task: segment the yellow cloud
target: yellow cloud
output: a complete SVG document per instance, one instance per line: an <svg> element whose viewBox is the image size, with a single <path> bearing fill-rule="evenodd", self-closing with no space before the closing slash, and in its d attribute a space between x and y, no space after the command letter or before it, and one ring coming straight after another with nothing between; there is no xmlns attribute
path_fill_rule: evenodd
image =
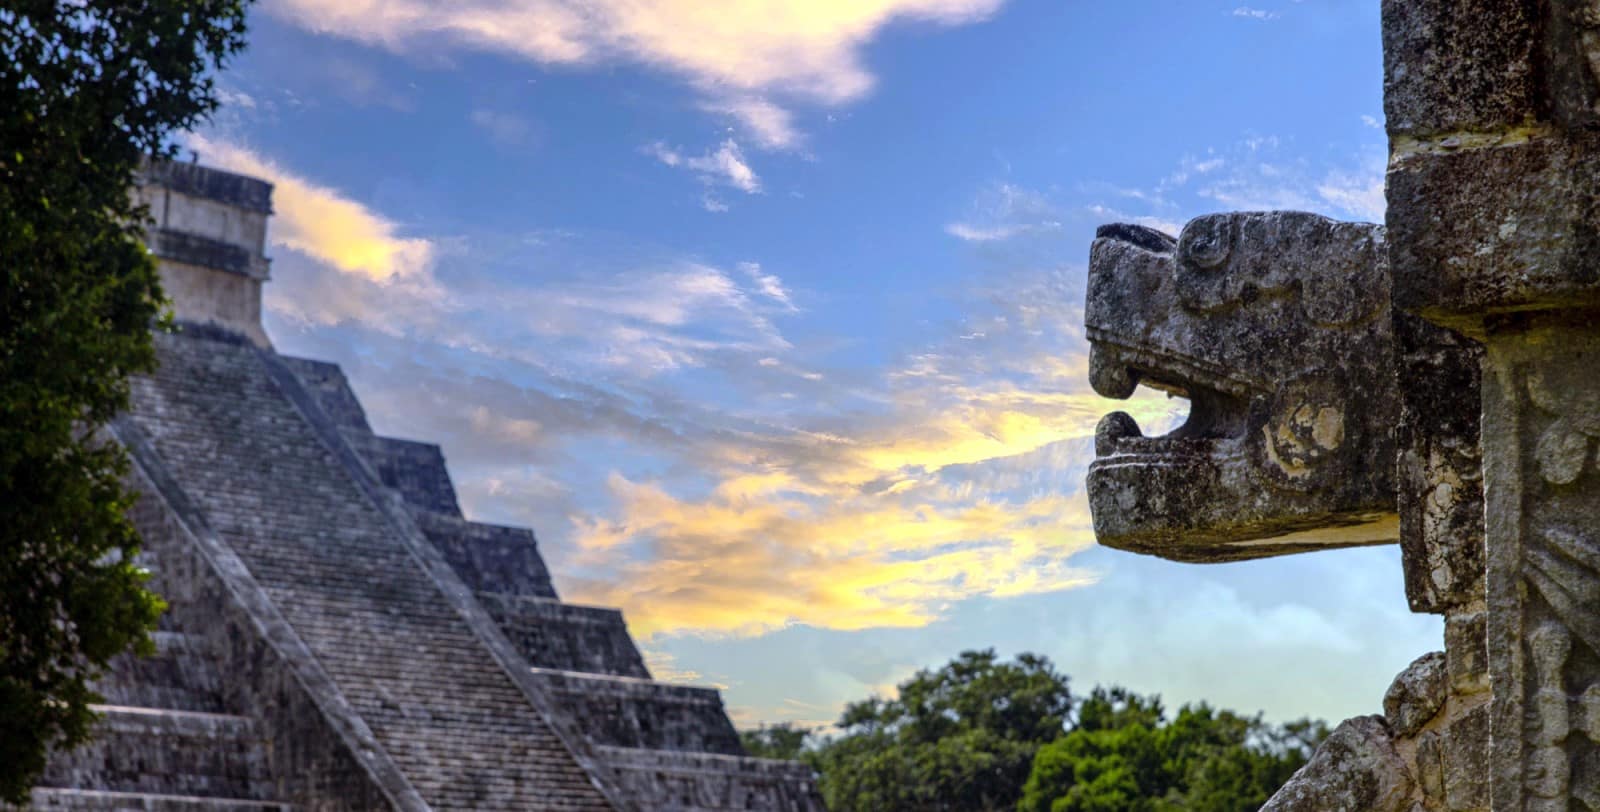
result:
<svg viewBox="0 0 1600 812"><path fill-rule="evenodd" d="M458 46L504 53L535 62L561 64L627 61L664 68L685 76L715 100L709 105L742 121L765 146L792 146L798 139L786 112L761 96L771 92L833 105L861 97L874 81L862 62L862 50L884 27L901 20L954 25L982 20L994 12L1004 0L676 0L388 0L274 0L268 10L314 32L334 34L400 51L444 41Z"/></svg>
<svg viewBox="0 0 1600 812"><path fill-rule="evenodd" d="M273 199L275 212L271 228L272 242L311 256L341 271L381 282L403 277L414 281L426 277L435 250L430 240L398 237L399 227L361 204L285 170L251 150L241 146L192 133L187 139L189 145L200 153L207 164L271 181L274 185Z"/></svg>
<svg viewBox="0 0 1600 812"><path fill-rule="evenodd" d="M609 489L616 506L606 518L581 519L575 539L582 563L606 569L606 578L568 580L568 591L579 600L623 607L637 635L690 632L742 635L758 634L795 623L845 630L875 627L916 627L932 622L953 602L976 596L1008 597L1052 591L1092 583L1094 575L1068 564L1069 557L1094 543L1083 494L1013 493L935 474L954 465L981 465L1022 471L1038 462L1029 455L1066 440L1088 438L1106 403L1089 393L1036 392L1003 383L975 389L941 384L902 404L893 420L851 436L809 435L746 439L713 456L721 461L714 487L698 498L677 497L658 484L611 475ZM1170 418L1174 407L1159 396L1142 395L1121 406L1152 422Z"/></svg>

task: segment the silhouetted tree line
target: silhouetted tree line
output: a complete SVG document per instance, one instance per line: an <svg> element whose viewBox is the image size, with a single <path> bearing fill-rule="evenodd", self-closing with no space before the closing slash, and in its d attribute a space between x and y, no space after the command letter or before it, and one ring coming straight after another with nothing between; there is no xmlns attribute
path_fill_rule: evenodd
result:
<svg viewBox="0 0 1600 812"><path fill-rule="evenodd" d="M1096 687L1085 698L1071 695L1068 679L1044 657L1025 653L1010 662L1001 662L992 650L964 652L939 670L922 670L900 685L895 699L872 698L847 705L832 735L786 723L742 732L743 743L752 755L805 761L819 773L821 790L830 810L1017 810L1027 812L1248 812L1256 810L1304 763L1328 732L1325 723L1305 719L1278 725L1199 702L1169 714L1157 696L1143 696L1119 687Z"/></svg>

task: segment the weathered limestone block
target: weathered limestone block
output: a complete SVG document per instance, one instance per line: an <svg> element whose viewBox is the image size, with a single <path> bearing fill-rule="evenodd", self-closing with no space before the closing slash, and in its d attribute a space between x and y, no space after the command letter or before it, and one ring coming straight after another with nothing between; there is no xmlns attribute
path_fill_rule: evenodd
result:
<svg viewBox="0 0 1600 812"><path fill-rule="evenodd" d="M1385 60L1384 104L1389 132L1395 137L1416 137L1449 133L1486 131L1515 126L1528 118L1537 105L1537 79L1530 57L1536 44L1529 24L1536 14L1535 3L1516 0L1385 0L1383 4L1383 41Z"/></svg>
<svg viewBox="0 0 1600 812"><path fill-rule="evenodd" d="M1395 437L1398 450L1396 503L1400 517L1400 533L1407 598L1413 612L1443 613L1482 600L1484 587L1482 471L1479 435L1481 346L1408 313L1396 312L1393 319L1402 410Z"/></svg>
<svg viewBox="0 0 1600 812"><path fill-rule="evenodd" d="M532 672L556 702L584 721L585 733L598 745L741 756L746 753L715 689L655 682L644 678L591 674L536 668Z"/></svg>
<svg viewBox="0 0 1600 812"><path fill-rule="evenodd" d="M1400 812L1411 809L1414 782L1407 770L1382 716L1363 716L1347 720L1335 729L1309 762L1262 808L1262 812Z"/></svg>
<svg viewBox="0 0 1600 812"><path fill-rule="evenodd" d="M342 430L371 434L372 430L367 420L365 412L339 365L330 362L286 356L279 356L285 365L293 371L296 377L315 399L323 412Z"/></svg>
<svg viewBox="0 0 1600 812"><path fill-rule="evenodd" d="M1445 634L1448 678L1452 692L1463 695L1481 693L1489 690L1489 656L1487 646L1487 613L1483 611L1453 613L1446 618Z"/></svg>
<svg viewBox="0 0 1600 812"><path fill-rule="evenodd" d="M1419 736L1416 746L1416 770L1423 795L1429 807L1456 812L1472 812L1489 809L1489 773L1487 769L1489 736L1489 707L1485 702Z"/></svg>
<svg viewBox="0 0 1600 812"><path fill-rule="evenodd" d="M1438 713L1448 697L1448 684L1446 670L1446 658L1444 652L1430 652L1417 659L1393 681L1383 700L1385 718L1393 734L1398 737L1413 736Z"/></svg>
<svg viewBox="0 0 1600 812"><path fill-rule="evenodd" d="M702 753L608 747L601 747L600 751L618 771L620 782L632 796L638 798L642 808L657 812L704 812L708 810L761 810L765 812L821 812L822 808L814 774L806 765L796 762Z"/></svg>
<svg viewBox="0 0 1600 812"><path fill-rule="evenodd" d="M442 451L439 445L346 430L344 438L366 462L384 485L399 492L407 503L429 511L449 516L461 517L461 513L454 488L446 467Z"/></svg>
<svg viewBox="0 0 1600 812"><path fill-rule="evenodd" d="M1397 306L1468 334L1481 334L1481 316L1486 313L1569 307L1600 302L1600 266L1593 261L1600 253L1600 133L1558 133L1547 123L1536 123L1501 133L1475 136L1458 145L1395 143L1388 178L1388 222Z"/></svg>

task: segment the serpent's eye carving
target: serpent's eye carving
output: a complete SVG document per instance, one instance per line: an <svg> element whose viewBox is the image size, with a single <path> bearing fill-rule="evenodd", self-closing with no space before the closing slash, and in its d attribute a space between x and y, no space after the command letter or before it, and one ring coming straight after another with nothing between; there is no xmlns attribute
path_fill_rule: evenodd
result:
<svg viewBox="0 0 1600 812"><path fill-rule="evenodd" d="M1209 270L1220 267L1227 261L1232 250L1234 239L1234 227L1231 219L1212 217L1204 217L1191 221L1183 230L1179 239L1179 252L1181 261L1192 266Z"/></svg>
<svg viewBox="0 0 1600 812"><path fill-rule="evenodd" d="M1224 215L1209 215L1190 221L1181 232L1177 242L1176 261L1173 277L1179 297L1185 307L1201 313L1230 308L1239 304L1241 282L1245 281L1244 272L1230 268L1239 232L1234 218Z"/></svg>

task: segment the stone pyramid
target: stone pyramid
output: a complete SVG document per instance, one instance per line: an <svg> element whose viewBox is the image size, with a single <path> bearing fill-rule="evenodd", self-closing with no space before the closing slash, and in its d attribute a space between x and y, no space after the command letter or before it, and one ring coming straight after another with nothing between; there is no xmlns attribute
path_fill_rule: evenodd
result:
<svg viewBox="0 0 1600 812"><path fill-rule="evenodd" d="M260 324L260 291L270 269L263 252L271 189L266 182L194 165L162 163L148 167L138 190L158 223L149 236L182 331L157 337L160 369L135 381L132 409L109 429L134 459L133 486L143 495L134 513L155 587L169 602L153 658L122 657L99 687L106 699L98 739L82 749L55 755L32 800L42 809L241 810L290 809L821 810L811 771L798 763L746 757L716 690L653 681L618 611L561 602L530 530L477 523L463 517L439 446L376 435L337 365L276 354Z"/></svg>

